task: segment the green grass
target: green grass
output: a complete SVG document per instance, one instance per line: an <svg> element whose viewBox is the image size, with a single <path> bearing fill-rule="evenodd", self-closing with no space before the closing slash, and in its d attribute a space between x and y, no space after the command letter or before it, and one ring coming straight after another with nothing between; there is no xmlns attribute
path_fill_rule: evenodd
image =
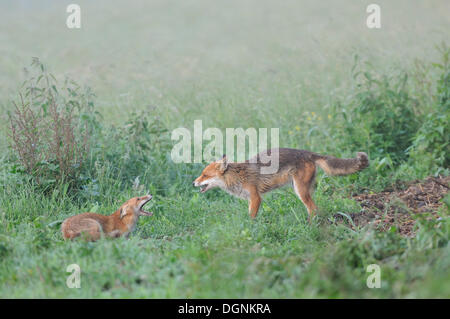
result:
<svg viewBox="0 0 450 319"><path fill-rule="evenodd" d="M253 222L247 215L247 203L218 190L200 194L190 185L203 167L198 164L173 164L167 150L142 149L137 146L125 155L124 140L100 137L86 172L82 191L68 188L66 183L44 189L17 172L17 161L8 143L7 117L1 117L0 214L0 298L48 298L111 297L138 298L361 298L450 297L450 263L448 209L441 207L441 221L418 220L418 236L404 239L394 229L384 234L368 227L356 231L331 222L335 213L359 212L361 208L349 195L363 191L379 191L399 180L411 180L440 172L448 175L448 168L424 165L437 160L428 154L427 161L404 158L391 165L390 157L369 140L355 150L374 122L355 123L354 136L345 136L350 121L342 119L342 110L354 111L359 88L352 72L357 54L361 70L396 78L405 72L409 75L407 106L414 105L414 115L422 121L434 108L439 70L431 66L441 56L435 45L449 40L448 2L444 1L379 1L382 11L382 30L370 30L365 27L365 4L348 1L342 3L286 1L280 4L268 1L133 1L131 5L108 1L78 1L82 9L82 30L68 30L65 26L65 6L43 1L40 5L23 2L8 1L0 4L0 108L3 114L10 110L25 77L22 70L37 55L60 81L66 75L89 87L96 93L95 106L102 115L101 124L105 132L112 126L122 127L132 111L145 111L150 119L156 117L170 131L178 127L192 128L194 119L203 119L203 127L280 127L280 146L306 149L345 157L371 146L372 166L359 174L346 177L327 177L320 171L314 198L323 214L309 225L305 208L289 187L265 195L258 218ZM129 198L148 190L154 195L150 208L154 217L142 217L130 239L102 240L95 243L63 241L58 222L69 216L87 211L109 214ZM366 288L367 264L379 264L382 270L380 290ZM81 289L68 289L66 267L74 262L81 267ZM146 162L127 162L126 156L152 158ZM377 96L387 99L388 89L373 89ZM138 175L143 189L133 189L133 181Z"/></svg>

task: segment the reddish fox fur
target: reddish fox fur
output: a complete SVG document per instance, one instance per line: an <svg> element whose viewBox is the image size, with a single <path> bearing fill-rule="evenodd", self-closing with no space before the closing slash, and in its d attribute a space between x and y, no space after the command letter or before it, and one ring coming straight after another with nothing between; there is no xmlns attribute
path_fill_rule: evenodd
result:
<svg viewBox="0 0 450 319"><path fill-rule="evenodd" d="M62 224L61 228L64 239L73 239L80 236L90 241L95 241L104 235L108 237L116 238L122 236L128 236L134 229L137 223L139 216L151 216L152 212L146 212L141 208L153 198L150 194L145 196L132 198L126 202L115 212L109 216L87 212L67 218Z"/></svg>
<svg viewBox="0 0 450 319"><path fill-rule="evenodd" d="M271 165L260 162L261 152L252 159L242 163L229 163L225 155L221 160L209 164L192 184L197 187L201 187L201 193L205 192L215 187L219 187L231 194L249 200L249 213L252 218L256 218L261 202L261 195L291 182L297 195L307 208L310 218L318 210L312 198L311 194L317 166L321 167L328 175L347 175L361 170L369 166L369 160L367 154L363 152L358 152L356 158L342 159L324 155L320 155L309 151L285 148L266 150L268 156L279 156L279 170L272 174L260 174L261 167Z"/></svg>

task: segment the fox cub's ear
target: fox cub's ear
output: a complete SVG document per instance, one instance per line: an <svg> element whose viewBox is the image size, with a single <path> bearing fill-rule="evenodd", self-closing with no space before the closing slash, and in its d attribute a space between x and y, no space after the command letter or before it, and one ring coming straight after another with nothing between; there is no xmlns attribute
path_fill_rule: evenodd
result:
<svg viewBox="0 0 450 319"><path fill-rule="evenodd" d="M228 165L227 156L225 155L224 154L222 158L219 162L220 166L219 164L219 169L222 173L225 172L228 167Z"/></svg>
<svg viewBox="0 0 450 319"><path fill-rule="evenodd" d="M126 215L128 210L128 206L126 205L122 207L121 206L120 213L120 219L121 219Z"/></svg>

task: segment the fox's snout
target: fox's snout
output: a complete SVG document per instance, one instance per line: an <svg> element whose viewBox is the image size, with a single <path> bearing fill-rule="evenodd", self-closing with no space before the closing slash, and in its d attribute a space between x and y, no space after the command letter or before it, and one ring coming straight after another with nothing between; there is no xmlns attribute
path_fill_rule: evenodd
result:
<svg viewBox="0 0 450 319"><path fill-rule="evenodd" d="M194 187L198 187L202 185L201 184L203 181L202 175L200 176L193 181L192 184Z"/></svg>
<svg viewBox="0 0 450 319"><path fill-rule="evenodd" d="M195 187L200 187L205 181L206 183L206 179L203 178L203 176L200 176L192 182L192 185Z"/></svg>
<svg viewBox="0 0 450 319"><path fill-rule="evenodd" d="M201 186L202 182L203 181L198 181L197 179L195 180L194 180L192 184L194 187L198 187Z"/></svg>

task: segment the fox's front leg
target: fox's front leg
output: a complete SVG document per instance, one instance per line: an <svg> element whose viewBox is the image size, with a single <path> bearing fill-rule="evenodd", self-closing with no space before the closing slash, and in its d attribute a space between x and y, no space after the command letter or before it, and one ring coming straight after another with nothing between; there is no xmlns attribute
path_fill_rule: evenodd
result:
<svg viewBox="0 0 450 319"><path fill-rule="evenodd" d="M254 219L256 216L258 212L261 202L261 197L256 189L251 189L253 190L250 190L249 209L249 213L251 218Z"/></svg>

